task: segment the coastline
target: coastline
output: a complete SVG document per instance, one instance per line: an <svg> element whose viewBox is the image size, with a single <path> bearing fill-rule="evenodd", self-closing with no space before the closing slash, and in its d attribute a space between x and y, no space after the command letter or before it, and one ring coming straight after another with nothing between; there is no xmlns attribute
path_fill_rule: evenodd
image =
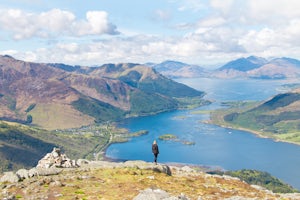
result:
<svg viewBox="0 0 300 200"><path fill-rule="evenodd" d="M276 142L281 142L288 143L300 146L300 143L295 142L286 140L279 139L275 137L269 137L265 135L261 132L254 130L241 127L233 127L228 124L228 125L215 122L211 119L209 120L203 121L203 123L211 124L219 126L225 128L227 128L235 130L245 131L255 135L261 138L265 138L274 140Z"/></svg>

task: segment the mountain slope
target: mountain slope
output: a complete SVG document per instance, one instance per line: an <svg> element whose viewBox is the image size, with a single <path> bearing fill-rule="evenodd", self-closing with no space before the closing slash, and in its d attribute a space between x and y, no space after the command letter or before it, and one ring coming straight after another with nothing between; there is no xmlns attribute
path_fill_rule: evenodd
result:
<svg viewBox="0 0 300 200"><path fill-rule="evenodd" d="M252 56L246 58L240 58L236 60L230 62L221 67L214 72L212 75L221 78L234 78L238 77L267 79L279 79L292 78L296 78L300 76L300 61L290 58L276 58L272 60L268 61L266 59Z"/></svg>
<svg viewBox="0 0 300 200"><path fill-rule="evenodd" d="M111 134L117 134L119 130L115 130L112 126L109 127L110 133L108 131L108 126L94 126L87 128L58 131L48 131L25 125L21 125L17 123L0 121L0 172L15 170L22 168L30 168L36 165L39 160L47 153L51 151L55 147L59 147L69 155L71 159L88 158L94 158L93 152L99 152L107 143Z"/></svg>
<svg viewBox="0 0 300 200"><path fill-rule="evenodd" d="M9 56L0 56L0 119L25 123L28 123L49 129L57 129L79 127L97 122L112 121L120 119L127 116L143 114L144 115L176 109L180 107L182 103L176 98L189 98L191 97L201 99L204 93L191 88L182 84L175 82L163 76L152 69L143 65L127 63L119 64L108 64L98 67L92 67L70 66L62 64L51 64L33 63L17 60ZM139 98L136 98L136 94L139 94Z"/></svg>
<svg viewBox="0 0 300 200"><path fill-rule="evenodd" d="M229 69L245 72L258 68L267 62L262 58L258 58L253 56L246 58L240 58L236 60L231 61L220 68L219 69L220 71L227 70L231 70Z"/></svg>
<svg viewBox="0 0 300 200"><path fill-rule="evenodd" d="M190 78L207 76L209 74L208 73L205 69L201 67L196 65L192 65L180 62L174 61L165 61L159 64L155 64L150 67L154 68L157 71L165 76L172 78Z"/></svg>
<svg viewBox="0 0 300 200"><path fill-rule="evenodd" d="M224 117L225 122L230 124L230 126L241 128L245 128L253 131L265 136L274 138L290 142L294 142L300 144L300 90L298 89L291 92L277 95L270 99L252 108L248 109L241 109L237 112L233 112L225 114Z"/></svg>

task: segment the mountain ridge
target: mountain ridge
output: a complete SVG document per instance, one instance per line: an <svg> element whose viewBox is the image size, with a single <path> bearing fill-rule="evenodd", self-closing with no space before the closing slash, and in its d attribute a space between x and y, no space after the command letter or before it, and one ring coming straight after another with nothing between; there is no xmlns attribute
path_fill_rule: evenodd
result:
<svg viewBox="0 0 300 200"><path fill-rule="evenodd" d="M170 78L183 78L181 77L187 78L204 77L208 75L210 73L206 69L200 66L196 65L192 65L185 63L177 61L168 60L158 64L150 64L149 66L153 68L157 71L166 76Z"/></svg>
<svg viewBox="0 0 300 200"><path fill-rule="evenodd" d="M129 116L144 115L178 109L182 104L178 98L198 98L200 103L204 93L167 78L148 67L138 64L127 63L115 64L108 64L92 68L77 66L72 66L61 64L34 63L17 60L10 56L0 56L0 86L0 118L13 121L21 121L42 127L45 125L39 121L52 121L52 129L61 128L72 128L72 124L77 127L88 125L94 122L112 121ZM69 125L64 127L64 123L56 122L59 123L55 126L56 116L62 116L68 112L73 114L68 115ZM83 112L84 108L83 102L91 106L88 112ZM37 105L27 113L26 111L31 105ZM153 105L153 111L148 109L147 105ZM40 113L37 109L49 111L46 113ZM160 101L160 105L152 103L156 101ZM131 111L131 106L135 107L134 112ZM135 94L140 94L138 100ZM105 115L111 118L100 117ZM149 96L153 102L148 101ZM59 109L63 106L63 110Z"/></svg>
<svg viewBox="0 0 300 200"><path fill-rule="evenodd" d="M213 73L213 77L224 78L234 78L239 77L265 79L279 79L296 78L300 77L300 61L290 58L282 57L284 58L275 58L269 61L263 58L255 57L256 56L252 56L245 58L241 58L231 61L219 68Z"/></svg>
<svg viewBox="0 0 300 200"><path fill-rule="evenodd" d="M146 63L146 65L153 68L157 71L166 76L170 78L197 78L201 77L208 78L242 78L265 79L291 79L300 77L300 61L296 59L286 57L278 58L266 59L262 57L252 56L246 57L242 57L228 62L221 66L216 69L212 70L207 69L198 65L193 65L181 62L169 60L165 61L161 63Z"/></svg>

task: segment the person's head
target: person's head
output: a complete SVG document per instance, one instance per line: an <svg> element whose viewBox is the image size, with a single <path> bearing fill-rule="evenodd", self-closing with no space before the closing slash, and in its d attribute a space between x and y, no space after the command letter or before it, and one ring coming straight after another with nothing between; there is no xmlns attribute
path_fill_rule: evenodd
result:
<svg viewBox="0 0 300 200"><path fill-rule="evenodd" d="M153 144L157 144L156 139L155 141L154 139Z"/></svg>

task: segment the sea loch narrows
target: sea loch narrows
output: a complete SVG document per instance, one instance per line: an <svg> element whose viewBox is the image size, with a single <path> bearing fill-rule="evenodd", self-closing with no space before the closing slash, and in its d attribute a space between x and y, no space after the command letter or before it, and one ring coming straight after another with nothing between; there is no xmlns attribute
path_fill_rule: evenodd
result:
<svg viewBox="0 0 300 200"><path fill-rule="evenodd" d="M149 134L133 138L129 142L123 143L113 144L106 150L106 156L115 159L152 161L153 157L151 153L151 144L155 138L158 142L160 153L158 157L158 162L169 163L182 163L203 165L227 170L250 169L254 169L268 172L300 190L300 175L299 171L300 161L300 146L293 144L281 142L277 142L271 139L263 138L249 132L225 128L203 122L210 118L208 111L217 109L222 107L221 102L231 101L252 100L263 100L268 99L277 94L283 92L283 85L290 82L286 80L226 80L202 78L196 78L194 79L176 79L176 81L186 84L196 89L207 92L205 98L214 101L211 105L205 106L192 110L182 110L163 113L156 115L144 117L133 118L122 121L119 125L133 132L141 130L148 130ZM191 146L183 142L159 140L160 135L171 134L177 136L178 140L192 142ZM198 111L203 109L203 113Z"/></svg>

